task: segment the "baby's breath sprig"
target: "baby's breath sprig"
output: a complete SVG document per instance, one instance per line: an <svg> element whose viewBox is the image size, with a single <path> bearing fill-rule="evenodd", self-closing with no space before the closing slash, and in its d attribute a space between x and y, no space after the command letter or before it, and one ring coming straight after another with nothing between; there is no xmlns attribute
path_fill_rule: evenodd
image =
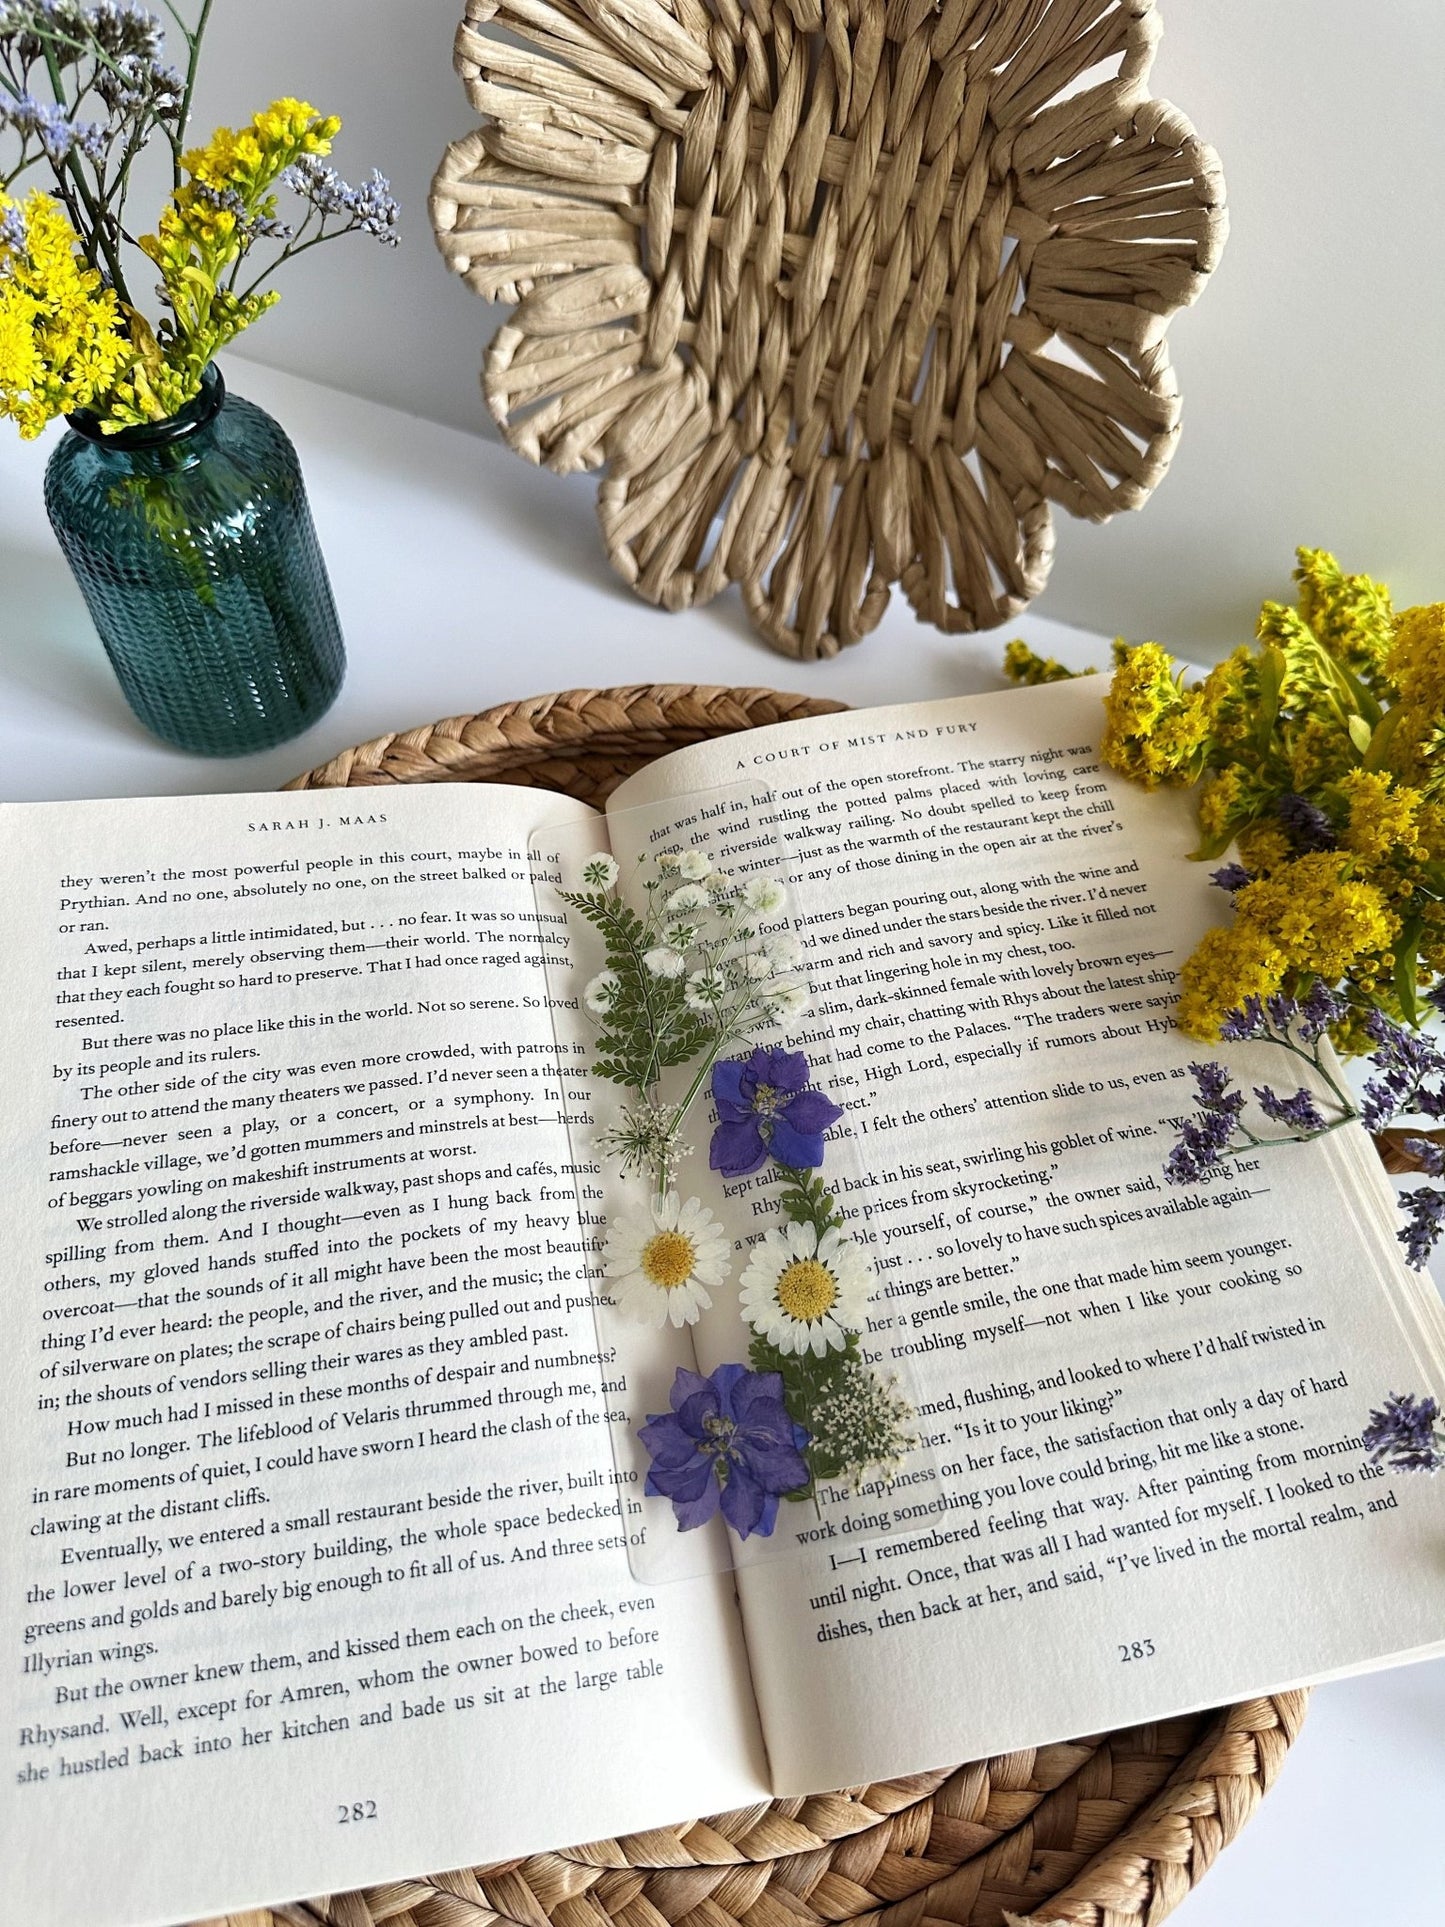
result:
<svg viewBox="0 0 1445 1927"><path fill-rule="evenodd" d="M563 900L601 934L607 966L587 983L582 1003L598 1024L596 1075L635 1094L610 1127L603 1146L631 1175L649 1170L659 1192L665 1190L683 1153L678 1142L682 1127L719 1057L795 1020L808 1009L808 989L795 972L800 953L789 933L770 928L786 909L787 890L776 877L741 879L715 868L705 851L691 847L664 851L639 862L640 910L623 898L619 866L610 855L597 855L583 866L578 890L562 892ZM665 1072L696 1065L692 1081L679 1101L663 1103L657 1090Z"/></svg>

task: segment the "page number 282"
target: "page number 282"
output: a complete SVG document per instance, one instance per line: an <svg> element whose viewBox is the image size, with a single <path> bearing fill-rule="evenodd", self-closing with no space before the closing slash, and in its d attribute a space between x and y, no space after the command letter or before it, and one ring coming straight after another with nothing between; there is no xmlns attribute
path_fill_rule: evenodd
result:
<svg viewBox="0 0 1445 1927"><path fill-rule="evenodd" d="M1152 1639L1147 1638L1118 1644L1119 1663L1136 1662L1151 1659L1155 1656L1155 1647Z"/></svg>
<svg viewBox="0 0 1445 1927"><path fill-rule="evenodd" d="M373 1799L338 1804L337 1813L337 1824L352 1824L377 1818L377 1802Z"/></svg>

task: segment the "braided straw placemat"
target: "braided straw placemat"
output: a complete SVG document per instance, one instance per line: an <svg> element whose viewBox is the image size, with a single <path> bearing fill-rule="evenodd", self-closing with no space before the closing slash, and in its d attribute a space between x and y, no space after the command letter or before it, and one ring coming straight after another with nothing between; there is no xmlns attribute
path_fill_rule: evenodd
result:
<svg viewBox="0 0 1445 1927"><path fill-rule="evenodd" d="M920 618L952 632L989 628L1014 616L1046 585L1053 549L1051 503L1095 522L1143 504L1170 464L1181 407L1163 336L1171 315L1198 295L1226 238L1219 160L1180 112L1148 95L1159 25L1154 0L674 0L468 0L455 63L483 125L447 150L432 189L432 222L449 265L485 300L518 304L487 352L483 386L494 417L514 450L559 472L605 468L599 510L611 563L641 596L675 610L739 584L753 625L782 654L827 657L877 627L897 582Z"/></svg>
<svg viewBox="0 0 1445 1927"><path fill-rule="evenodd" d="M233 1915L205 1927L755 1927L1001 1927L1012 1920L1072 1927L1153 1927L1175 1907L1254 1812L1300 1728L1308 1695L1293 1691L1211 1711L804 1799L784 1800L578 1848ZM375 740L347 751L288 785L289 790L433 782L503 782L554 789L600 804L623 778L672 748L770 723L839 711L844 705L769 690L690 685L641 685L534 698Z"/></svg>

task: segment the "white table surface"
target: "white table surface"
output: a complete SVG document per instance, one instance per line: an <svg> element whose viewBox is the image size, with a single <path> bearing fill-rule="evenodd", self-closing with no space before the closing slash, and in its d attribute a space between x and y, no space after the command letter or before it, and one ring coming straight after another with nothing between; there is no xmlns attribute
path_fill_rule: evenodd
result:
<svg viewBox="0 0 1445 1927"><path fill-rule="evenodd" d="M900 597L876 634L832 664L796 665L773 655L751 634L735 595L675 617L643 606L609 572L595 523L593 481L539 473L492 444L244 361L230 361L230 383L278 416L298 444L347 639L349 676L335 707L307 736L259 756L223 762L191 758L154 743L129 716L46 521L40 490L50 439L24 446L0 423L0 797L11 800L270 789L359 740L548 690L657 680L770 685L862 704L943 696L996 686L1001 643L1014 633L1076 665L1108 663L1107 642L1034 616L982 640L944 638L916 623ZM1322 1688L1274 1793L1177 1916L1186 1927L1360 1927L1363 1922L1425 1922L1445 1916L1445 1660Z"/></svg>

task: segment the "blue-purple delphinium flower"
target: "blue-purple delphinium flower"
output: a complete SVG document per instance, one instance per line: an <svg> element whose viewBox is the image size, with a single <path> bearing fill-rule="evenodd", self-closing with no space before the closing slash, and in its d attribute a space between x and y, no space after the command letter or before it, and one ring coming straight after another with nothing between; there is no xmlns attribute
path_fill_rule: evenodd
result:
<svg viewBox="0 0 1445 1927"><path fill-rule="evenodd" d="M1253 881L1250 873L1238 861L1232 861L1211 874L1211 882L1232 895Z"/></svg>
<svg viewBox="0 0 1445 1927"><path fill-rule="evenodd" d="M399 245L399 205L390 192L390 182L374 169L368 180L353 188L337 172L315 156L303 156L281 176L282 184L307 199L321 215L343 217L387 247Z"/></svg>
<svg viewBox="0 0 1445 1927"><path fill-rule="evenodd" d="M1436 1431L1440 1408L1434 1398L1391 1394L1381 1410L1372 1412L1362 1440L1365 1450L1374 1463L1386 1462L1396 1470L1436 1472L1445 1464L1445 1441Z"/></svg>
<svg viewBox="0 0 1445 1927"><path fill-rule="evenodd" d="M1281 797L1276 806L1278 818L1296 854L1306 854L1337 848L1337 838L1332 824L1324 811L1301 795L1288 794Z"/></svg>
<svg viewBox="0 0 1445 1927"><path fill-rule="evenodd" d="M703 1526L721 1510L724 1520L742 1538L772 1535L780 1498L807 1485L810 1474L801 1450L811 1441L809 1431L793 1422L784 1404L781 1374L752 1372L738 1363L722 1364L708 1378L679 1367L670 1395L671 1412L651 1415L638 1434L652 1459L644 1492L670 1499L680 1531Z"/></svg>
<svg viewBox="0 0 1445 1927"><path fill-rule="evenodd" d="M710 1168L733 1180L760 1170L770 1155L779 1163L793 1169L816 1169L824 1162L824 1133L841 1119L844 1112L822 1093L810 1087L811 1070L805 1054L761 1047L746 1059L721 1061L712 1067L711 1092L719 1120L710 1147Z"/></svg>
<svg viewBox="0 0 1445 1927"><path fill-rule="evenodd" d="M1229 1073L1218 1063L1199 1063L1191 1065L1197 1084L1198 1115L1182 1124L1179 1140L1163 1168L1168 1182L1178 1184L1201 1183L1219 1167L1244 1105L1244 1093L1229 1090Z"/></svg>

